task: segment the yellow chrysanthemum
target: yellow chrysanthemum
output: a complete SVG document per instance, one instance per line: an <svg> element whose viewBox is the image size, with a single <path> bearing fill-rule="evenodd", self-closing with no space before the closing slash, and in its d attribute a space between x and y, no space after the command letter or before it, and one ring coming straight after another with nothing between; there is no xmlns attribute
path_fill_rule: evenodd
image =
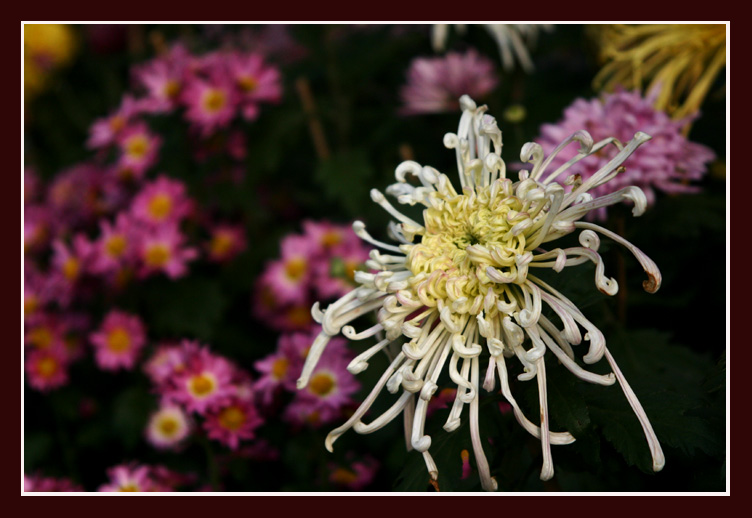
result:
<svg viewBox="0 0 752 518"><path fill-rule="evenodd" d="M644 25L598 25L595 31L600 47L600 57L606 63L594 80L595 88L610 90L619 85L629 88L652 90L657 87L656 108L667 112L677 119L696 113L700 107L719 72L724 68L726 61L726 26L718 24L648 24Z"/></svg>

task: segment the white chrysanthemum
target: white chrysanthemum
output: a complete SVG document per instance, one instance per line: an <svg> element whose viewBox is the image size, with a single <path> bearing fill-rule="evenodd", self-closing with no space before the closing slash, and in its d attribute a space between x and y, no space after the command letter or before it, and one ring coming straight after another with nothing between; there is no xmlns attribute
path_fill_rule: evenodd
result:
<svg viewBox="0 0 752 518"><path fill-rule="evenodd" d="M532 273L539 267L559 271L591 260L595 265L595 283L599 290L612 296L619 290L615 280L604 275L597 232L623 244L633 253L650 277L642 286L651 294L661 286L659 269L645 254L621 237L595 224L580 221L589 211L628 199L634 203L633 214L639 217L647 204L641 189L631 186L594 200L588 191L607 182L623 170L622 162L650 137L640 132L625 146L613 138L594 143L586 131L577 131L545 158L540 145L531 142L522 147L521 159L532 164L532 171L521 171L517 183L507 178L505 165L501 158L501 133L493 117L466 95L459 100L463 111L457 134L446 134L443 145L456 151L461 190L458 194L447 176L410 160L396 167L396 182L386 190L402 204L425 206L422 224L402 214L375 189L371 197L400 222L390 224L390 234L401 244L394 246L374 240L359 221L354 224L355 232L363 239L387 251L388 256L372 249L368 266L379 273L356 272L359 287L321 311L316 303L311 312L323 328L310 350L297 387L304 387L330 339L341 332L352 341L377 336L381 341L355 358L347 369L356 374L367 368L369 359L383 349L392 362L364 402L347 422L327 435L326 446L331 451L333 442L351 427L358 433L371 433L404 412L408 447L422 452L432 478L439 476L429 452L431 438L424 433L426 412L440 376L445 370L459 390L444 429L457 429L464 406L468 404L472 443L483 487L488 491L496 488L480 441L478 422L479 389L494 390L497 372L503 393L521 426L541 441L544 461L540 479L547 480L553 476L550 444L571 444L575 439L570 433L549 431L544 355L548 349L576 376L591 383L610 385L618 381L644 429L656 472L665 464L661 448L643 409L607 349L604 336L570 300ZM536 380L540 397L540 427L525 417L510 391L506 361L516 356L525 369L519 380ZM577 175L566 178L569 193L556 181L573 164L611 144L620 149L617 155L584 183ZM584 362L591 365L605 356L614 373L604 376L587 371L575 362L572 346L584 340L590 344ZM384 388L400 396L390 409L366 425L362 419ZM564 147L576 141L580 153L556 170L548 173L547 166ZM358 317L377 310L378 324L359 333L349 324ZM564 249L545 245L578 229L580 246ZM490 354L482 383L480 355ZM553 321L542 314L543 303L549 306L557 318ZM419 180L420 187L407 182L408 174Z"/></svg>
<svg viewBox="0 0 752 518"><path fill-rule="evenodd" d="M540 30L547 31L552 30L552 25L542 24L483 24L483 26L496 42L500 53L503 66L507 71L511 70L516 60L520 65L526 72L531 72L534 67L527 48L534 46ZM450 26L446 24L435 24L432 28L431 40L434 50L438 52L444 50L449 33ZM454 25L458 32L464 32L466 27L463 23Z"/></svg>

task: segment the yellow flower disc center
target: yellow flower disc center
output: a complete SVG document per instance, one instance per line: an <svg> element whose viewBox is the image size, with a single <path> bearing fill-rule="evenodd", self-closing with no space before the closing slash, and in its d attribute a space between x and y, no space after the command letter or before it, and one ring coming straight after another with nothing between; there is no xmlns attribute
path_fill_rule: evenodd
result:
<svg viewBox="0 0 752 518"><path fill-rule="evenodd" d="M107 343L110 350L114 352L123 352L129 349L131 345L131 338L129 334L125 329L119 327L111 330L108 335Z"/></svg>
<svg viewBox="0 0 752 518"><path fill-rule="evenodd" d="M149 214L156 220L163 220L170 214L172 207L172 201L171 197L163 193L154 195L149 202L148 207Z"/></svg>
<svg viewBox="0 0 752 518"><path fill-rule="evenodd" d="M219 415L218 418L220 425L224 428L233 431L240 429L246 421L246 415L238 406L231 406L222 410Z"/></svg>
<svg viewBox="0 0 752 518"><path fill-rule="evenodd" d="M216 112L220 110L225 106L227 101L226 96L224 92L218 89L211 89L205 93L204 98L204 106L207 111L212 112Z"/></svg>
<svg viewBox="0 0 752 518"><path fill-rule="evenodd" d="M215 379L211 375L205 374L201 374L191 378L189 384L189 388L192 394L199 397L204 397L209 395L214 392L216 385Z"/></svg>
<svg viewBox="0 0 752 518"><path fill-rule="evenodd" d="M310 391L321 397L328 395L335 387L335 382L332 376L327 373L317 373L311 379L309 385Z"/></svg>
<svg viewBox="0 0 752 518"><path fill-rule="evenodd" d="M108 255L116 258L121 256L125 250L126 246L126 240L124 236L120 235L111 235L107 240L105 244L105 249Z"/></svg>
<svg viewBox="0 0 752 518"><path fill-rule="evenodd" d="M283 357L277 359L273 362L271 372L273 377L278 380L283 378L286 374L289 366L289 360Z"/></svg>
<svg viewBox="0 0 752 518"><path fill-rule="evenodd" d="M164 417L159 421L158 428L160 433L166 437L171 437L175 435L179 428L179 424L175 418L171 417Z"/></svg>
<svg viewBox="0 0 752 518"><path fill-rule="evenodd" d="M258 85L257 81L254 77L250 76L243 76L238 79L237 83L241 90L246 93L250 93L256 89Z"/></svg>
<svg viewBox="0 0 752 518"><path fill-rule="evenodd" d="M147 138L143 135L136 135L129 138L126 143L126 150L127 154L134 158L139 159L143 157L147 152L149 148L149 143Z"/></svg>
<svg viewBox="0 0 752 518"><path fill-rule="evenodd" d="M161 244L154 244L149 246L145 255L145 261L149 266L156 267L160 267L166 264L170 258L170 251L167 245Z"/></svg>
<svg viewBox="0 0 752 518"><path fill-rule="evenodd" d="M299 280L304 274L306 270L307 265L305 259L301 258L296 258L286 261L285 266L285 272L288 278L294 281Z"/></svg>

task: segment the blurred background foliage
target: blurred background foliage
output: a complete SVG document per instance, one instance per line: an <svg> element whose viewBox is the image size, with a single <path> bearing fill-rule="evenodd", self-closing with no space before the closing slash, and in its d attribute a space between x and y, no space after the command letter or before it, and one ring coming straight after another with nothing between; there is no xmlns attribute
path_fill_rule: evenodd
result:
<svg viewBox="0 0 752 518"><path fill-rule="evenodd" d="M484 395L481 407L481 436L488 437L491 472L505 491L721 491L725 488L726 414L725 355L725 252L726 248L725 101L716 82L689 137L712 148L720 159L701 183L702 193L664 196L641 218L632 218L628 206L610 209L608 227L617 230L657 262L665 278L659 293L649 296L640 287L644 274L634 259L615 246L603 252L608 269L623 265L618 297L603 297L592 285L593 269L583 266L556 280L558 288L580 306L605 335L614 356L645 407L666 453L666 468L656 475L650 471L650 458L640 426L618 386L602 387L580 382L548 357L550 410L554 429L569 429L577 439L574 445L554 447L555 479L545 483L539 481L540 449L509 413L497 411L502 395ZM300 230L301 219L324 219L344 223L362 219L376 239L386 239L387 214L370 201L369 190L391 184L396 165L409 157L454 177L455 155L441 146L443 134L456 129L459 113L399 116L399 91L412 58L432 55L428 26L299 26L291 27L291 33L304 52L300 60L268 59L281 68L284 86L282 103L267 108L254 123L237 124L248 138L242 183L208 183L204 180L224 164L193 162L184 128L176 124L158 130L165 140L156 169L182 179L198 202L215 204L216 211L237 216L247 229L249 248L227 268L203 263L191 266L191 275L176 281L152 277L118 294L117 305L141 316L153 338L195 337L252 372L252 363L274 351L278 336L250 314L253 285L268 259L278 256L281 237ZM91 491L104 481L105 468L128 460L165 465L231 491L310 491L334 489L327 479L328 462L352 451L377 457L382 465L367 490L432 491L419 453L406 453L400 422L371 435L345 434L331 455L322 446L327 430L292 430L281 422L268 421L260 434L281 451L279 460L248 460L197 439L172 454L156 451L142 438L146 419L158 404L143 373L103 373L89 358L72 366L70 385L46 394L25 388L25 471L71 478ZM25 158L44 180L92 155L84 146L92 121L111 112L130 86L130 67L151 57L160 46L180 39L194 52L214 49L244 27L228 26L73 26L76 52L26 103ZM500 71L500 86L485 100L504 133L504 159L511 165L522 145L538 135L540 124L560 120L563 109L578 97L593 98L592 80L600 68L594 41L582 25L562 25L541 36L533 53L534 73ZM467 422L450 434L440 429L447 408L431 420L440 491L479 491L477 474L462 480L461 450L470 448ZM475 48L492 59L499 59L495 42L479 30L449 37L448 49ZM536 385L517 382L514 371L512 389L528 415L536 415ZM359 379L366 395L387 361L381 357ZM316 147L309 131L313 119L322 126L326 148ZM523 106L526 116L512 122L502 114L512 105ZM114 301L103 297L95 306L103 315ZM304 108L310 100L316 104L313 113Z"/></svg>

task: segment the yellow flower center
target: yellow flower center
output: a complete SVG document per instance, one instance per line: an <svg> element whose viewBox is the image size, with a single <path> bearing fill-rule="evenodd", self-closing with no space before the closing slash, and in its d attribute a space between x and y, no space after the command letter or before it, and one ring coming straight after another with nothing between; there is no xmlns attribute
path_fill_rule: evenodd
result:
<svg viewBox="0 0 752 518"><path fill-rule="evenodd" d="M505 292L509 296L507 284L492 281L487 274L488 266L496 269L499 275L512 278L517 276L517 257L525 253L527 238L541 227L545 218L544 203L523 202L511 193L511 182L502 181L489 187L476 187L476 191L466 190L464 194L434 192L436 204L424 211L425 230L420 243L410 247L407 258L407 266L414 276L409 281L421 301L429 307L435 307L439 298L448 305L462 298L467 299L459 312L477 314L483 309L482 301L492 290L494 299L503 299Z"/></svg>
<svg viewBox="0 0 752 518"><path fill-rule="evenodd" d="M203 104L205 109L210 112L216 112L222 109L226 104L227 100L226 95L222 90L216 89L209 89L204 95Z"/></svg>
<svg viewBox="0 0 752 518"><path fill-rule="evenodd" d="M127 484L120 487L119 491L122 492L139 492L140 488L136 484L130 483L132 484Z"/></svg>
<svg viewBox="0 0 752 518"><path fill-rule="evenodd" d="M232 248L234 242L233 237L226 233L218 233L213 236L210 247L212 254L218 257L223 257L229 253Z"/></svg>
<svg viewBox="0 0 752 518"><path fill-rule="evenodd" d="M27 316L31 315L38 307L39 303L37 297L33 295L28 295L24 297L24 315Z"/></svg>
<svg viewBox="0 0 752 518"><path fill-rule="evenodd" d="M295 258L290 260L286 261L285 266L285 272L288 278L293 281L297 281L305 274L307 265L305 259L301 258Z"/></svg>
<svg viewBox="0 0 752 518"><path fill-rule="evenodd" d="M79 261L74 257L68 257L63 264L62 268L63 274L68 280L72 281L77 278L79 273L80 265Z"/></svg>
<svg viewBox="0 0 752 518"><path fill-rule="evenodd" d="M149 202L148 207L149 214L156 220L163 220L170 214L173 203L171 197L163 193L159 193L152 197Z"/></svg>
<svg viewBox="0 0 752 518"><path fill-rule="evenodd" d="M310 391L318 396L323 397L329 394L334 388L336 384L334 379L331 374L322 372L314 375L311 379L309 385Z"/></svg>
<svg viewBox="0 0 752 518"><path fill-rule="evenodd" d="M131 137L126 141L126 153L135 159L139 159L143 157L147 152L149 148L149 142L145 135L138 134Z"/></svg>
<svg viewBox="0 0 752 518"><path fill-rule="evenodd" d="M213 376L206 374L201 374L191 378L189 382L189 389L194 396L201 397L206 397L215 391L216 387L216 382Z"/></svg>
<svg viewBox="0 0 752 518"><path fill-rule="evenodd" d="M293 325L297 327L302 327L308 324L312 321L311 313L310 312L310 308L303 306L293 306L288 310L287 315L287 320Z"/></svg>
<svg viewBox="0 0 752 518"><path fill-rule="evenodd" d="M114 352L123 352L127 350L131 347L131 338L128 332L124 329L120 327L117 327L108 332L107 343L109 349Z"/></svg>
<svg viewBox="0 0 752 518"><path fill-rule="evenodd" d="M221 426L226 429L233 431L240 429L246 421L246 416L242 409L236 406L231 406L224 409L219 413L218 420Z"/></svg>
<svg viewBox="0 0 752 518"><path fill-rule="evenodd" d="M169 438L173 436L177 433L179 429L179 425L178 420L171 416L165 416L160 419L157 427L160 433L164 436Z"/></svg>
<svg viewBox="0 0 752 518"><path fill-rule="evenodd" d="M116 115L111 117L109 121L110 130L116 133L123 129L125 125L125 120L121 115Z"/></svg>
<svg viewBox="0 0 752 518"><path fill-rule="evenodd" d="M347 485L353 483L357 481L357 474L351 470L344 468L340 467L333 471L330 477L330 480L335 483L343 485Z"/></svg>
<svg viewBox="0 0 752 518"><path fill-rule="evenodd" d="M170 260L170 251L168 246L164 244L159 243L153 244L148 247L145 254L145 261L149 266L156 267L164 266Z"/></svg>
<svg viewBox="0 0 752 518"><path fill-rule="evenodd" d="M321 242L323 246L327 247L331 247L336 245L342 242L342 237L341 233L335 230L331 230L324 233L321 238Z"/></svg>
<svg viewBox="0 0 752 518"><path fill-rule="evenodd" d="M174 80L170 80L165 83L164 89L164 94L167 98L171 99L175 99L178 95L180 91L180 84Z"/></svg>
<svg viewBox="0 0 752 518"><path fill-rule="evenodd" d="M246 93L250 93L256 89L258 85L258 83L254 77L250 76L245 76L238 78L237 83L241 90Z"/></svg>
<svg viewBox="0 0 752 518"><path fill-rule="evenodd" d="M109 256L117 258L121 256L125 250L126 246L126 240L124 236L115 234L109 237L105 243L105 250Z"/></svg>
<svg viewBox="0 0 752 518"><path fill-rule="evenodd" d="M289 360L283 357L277 359L273 362L271 372L273 377L278 380L283 378L286 374L289 366Z"/></svg>
<svg viewBox="0 0 752 518"><path fill-rule="evenodd" d="M56 374L59 368L59 365L56 359L51 356L46 356L40 360L37 365L37 370L38 374L44 378L49 378Z"/></svg>

